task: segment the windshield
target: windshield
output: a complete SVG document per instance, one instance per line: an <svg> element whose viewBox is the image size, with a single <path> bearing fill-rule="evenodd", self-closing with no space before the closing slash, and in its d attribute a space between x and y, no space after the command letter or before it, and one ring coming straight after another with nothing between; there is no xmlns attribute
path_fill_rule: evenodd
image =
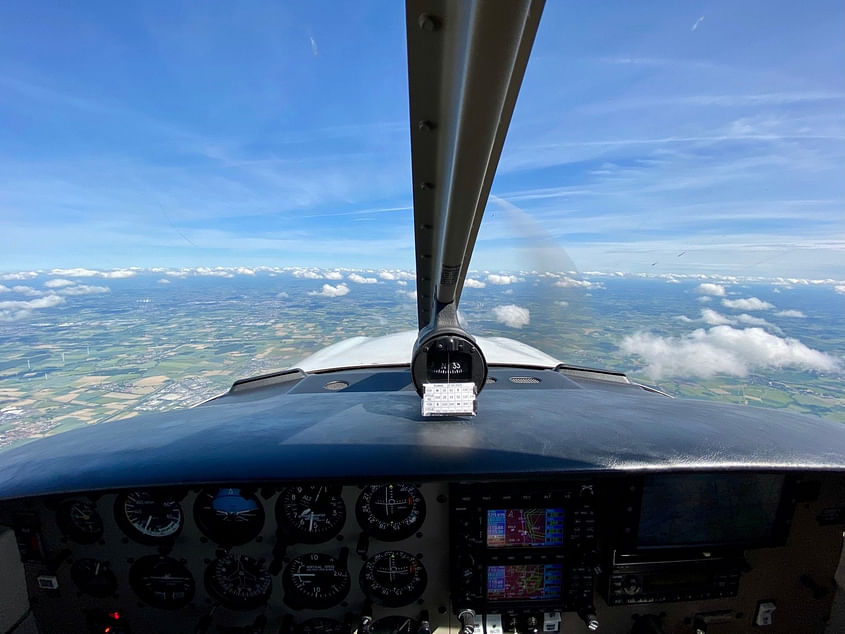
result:
<svg viewBox="0 0 845 634"><path fill-rule="evenodd" d="M234 380L294 366L306 356L343 339L417 329L404 6L400 3L249 5L169 3L51 5L7 2L0 10L0 448L45 435L149 412L196 405L226 390ZM780 408L845 421L845 144L845 53L842 3L708 3L705 10L668 2L648 6L547 3L485 216L459 310L470 333L484 337L509 337L538 348L564 363L615 370L674 395Z"/></svg>

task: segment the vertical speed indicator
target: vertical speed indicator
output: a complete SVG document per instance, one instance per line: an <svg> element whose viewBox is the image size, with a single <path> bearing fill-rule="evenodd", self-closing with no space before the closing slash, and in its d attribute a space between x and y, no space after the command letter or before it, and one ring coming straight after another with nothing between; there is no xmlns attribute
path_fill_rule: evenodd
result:
<svg viewBox="0 0 845 634"><path fill-rule="evenodd" d="M384 541L399 541L412 535L421 527L425 519L426 511L425 501L419 489L409 484L396 483L383 485L373 485L365 487L356 503L356 517L363 530L371 536Z"/></svg>

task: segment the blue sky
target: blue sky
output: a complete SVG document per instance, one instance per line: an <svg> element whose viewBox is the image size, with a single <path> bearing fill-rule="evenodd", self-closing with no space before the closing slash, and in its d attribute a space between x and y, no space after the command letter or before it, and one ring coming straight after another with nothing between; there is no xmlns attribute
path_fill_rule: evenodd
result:
<svg viewBox="0 0 845 634"><path fill-rule="evenodd" d="M209 3L42 2L4 3L0 9L0 270L74 267L284 265L412 268L411 201L403 2ZM812 2L596 3L548 2L479 239L474 268L553 268L634 272L845 277L845 4L838 0Z"/></svg>

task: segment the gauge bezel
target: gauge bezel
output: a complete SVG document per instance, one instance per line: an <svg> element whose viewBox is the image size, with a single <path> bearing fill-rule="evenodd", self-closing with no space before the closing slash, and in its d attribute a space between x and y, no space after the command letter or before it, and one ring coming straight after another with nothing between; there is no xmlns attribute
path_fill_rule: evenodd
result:
<svg viewBox="0 0 845 634"><path fill-rule="evenodd" d="M328 485L312 484L296 485L287 487L280 492L275 505L275 515L278 527L282 534L292 543L316 544L325 543L338 535L344 528L347 517L346 506L341 494L342 490L340 487L332 487ZM290 494L299 489L313 489L319 487L325 488L327 495L332 498L332 509L339 508L339 514L332 522L329 529L325 532L315 533L304 530L295 525L285 512L287 507L298 503L289 499Z"/></svg>
<svg viewBox="0 0 845 634"><path fill-rule="evenodd" d="M421 597L426 590L428 578L426 569L422 563L415 555L401 550L389 550L376 553L370 557L360 571L359 580L359 585L366 596L374 603L388 607L401 607L409 605ZM376 567L384 560L391 557L401 559L409 565L415 565L415 570L410 582L395 587L396 592L383 592L378 588L387 586L376 578Z"/></svg>
<svg viewBox="0 0 845 634"><path fill-rule="evenodd" d="M424 496L419 488L413 484L402 482L394 482L381 484L368 485L364 487L356 502L355 512L358 523L367 534L382 541L394 542L403 540L415 534L424 524L426 516L426 505ZM373 505L377 503L376 493L383 488L391 486L408 489L414 497L412 508L416 513L413 519L409 521L410 516L399 522L391 522L382 520L373 512Z"/></svg>
<svg viewBox="0 0 845 634"><path fill-rule="evenodd" d="M259 498L253 491L234 486L226 487L206 488L198 493L193 504L193 512L194 520L201 532L209 539L218 544L225 546L240 546L254 540L263 530L266 520L266 516L263 504ZM223 525L219 518L206 516L210 508L213 513L213 501L225 490L238 491L237 495L243 499L255 502L258 515L257 519L249 522L250 531L242 529L238 532L236 524Z"/></svg>
<svg viewBox="0 0 845 634"><path fill-rule="evenodd" d="M147 555L136 560L132 565L129 571L129 584L136 596L145 603L155 608L167 610L175 610L180 609L192 602L196 592L196 583L190 571L185 565L173 558L161 555ZM173 569L180 569L180 573L188 579L189 583L184 596L177 600L162 600L151 593L143 586L138 585L149 575L155 571L149 569L158 565L166 565Z"/></svg>
<svg viewBox="0 0 845 634"><path fill-rule="evenodd" d="M61 502L56 510L56 523L63 534L76 543L86 545L95 543L102 539L104 532L104 523L95 503L89 500L80 498L69 498ZM72 516L72 509L79 504L87 505L92 510L92 517L97 525L95 533L90 533L84 530L80 529L78 524Z"/></svg>
<svg viewBox="0 0 845 634"><path fill-rule="evenodd" d="M204 575L204 581L207 592L227 607L236 610L251 610L266 604L271 598L273 585L271 575L267 567L262 560L242 554L228 552L212 560L206 568ZM253 595L246 597L231 596L219 582L217 578L218 569L228 561L233 561L237 559L242 563L246 560L249 565L255 565L258 574L253 576L261 579L260 584L266 583L266 589L259 595Z"/></svg>
<svg viewBox="0 0 845 634"><path fill-rule="evenodd" d="M112 596L117 592L118 586L117 577L111 569L107 562L103 562L93 558L82 558L73 562L70 569L70 575L72 580L80 592L96 598L106 598ZM91 584L91 580L99 576L101 576L108 580L108 591L103 591L99 589L93 590L99 587ZM87 570L82 571L82 567L88 565L90 561L100 565L102 569L98 572L90 572Z"/></svg>
<svg viewBox="0 0 845 634"><path fill-rule="evenodd" d="M343 601L348 595L351 588L351 578L347 567L342 560L326 553L318 553L314 552L304 554L291 560L285 568L282 577L282 582L284 593L284 602L293 609L326 609L334 607ZM338 591L332 594L316 597L312 594L306 594L304 590L297 586L293 580L295 566L299 570L304 566L326 565L330 562L334 565L335 573L340 569L343 573L343 578Z"/></svg>
<svg viewBox="0 0 845 634"><path fill-rule="evenodd" d="M178 537L184 527L185 515L180 502L180 497L170 492L163 492L146 489L138 489L122 492L117 496L114 506L114 511L116 522L126 536L139 543L147 545L157 545L170 543ZM173 504L178 511L179 515L175 528L165 535L151 535L140 530L129 517L126 511L126 505L131 495L148 495L164 505Z"/></svg>

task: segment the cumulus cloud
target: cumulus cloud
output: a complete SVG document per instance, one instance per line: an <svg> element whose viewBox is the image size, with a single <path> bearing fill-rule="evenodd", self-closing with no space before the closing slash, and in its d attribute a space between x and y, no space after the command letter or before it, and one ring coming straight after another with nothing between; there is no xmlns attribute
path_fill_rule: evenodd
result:
<svg viewBox="0 0 845 634"><path fill-rule="evenodd" d="M837 293L845 294L845 285L836 285L834 288Z"/></svg>
<svg viewBox="0 0 845 634"><path fill-rule="evenodd" d="M694 291L702 295L725 296L725 287L721 285L713 283L701 283Z"/></svg>
<svg viewBox="0 0 845 634"><path fill-rule="evenodd" d="M406 271L398 270L383 270L378 273L378 275L381 279L389 281L398 280L412 280L416 279L415 274Z"/></svg>
<svg viewBox="0 0 845 634"><path fill-rule="evenodd" d="M407 286L408 282L404 280L396 280L398 286Z"/></svg>
<svg viewBox="0 0 845 634"><path fill-rule="evenodd" d="M256 270L245 267L237 267L234 271L238 274L244 275L248 275L252 276L255 275L255 271Z"/></svg>
<svg viewBox="0 0 845 634"><path fill-rule="evenodd" d="M389 271L380 271L379 273L379 277L384 280L392 281L392 280L397 280L396 275Z"/></svg>
<svg viewBox="0 0 845 634"><path fill-rule="evenodd" d="M775 313L776 316L794 318L806 318L806 316L803 312L799 310L790 309L788 310L783 310Z"/></svg>
<svg viewBox="0 0 845 634"><path fill-rule="evenodd" d="M513 304L496 306L492 310L494 316L497 321L509 327L519 329L530 323L530 313L528 309Z"/></svg>
<svg viewBox="0 0 845 634"><path fill-rule="evenodd" d="M313 291L308 294L310 295L321 296L334 298L343 296L349 293L349 287L345 284L342 283L335 286L328 284L323 284L321 291Z"/></svg>
<svg viewBox="0 0 845 634"><path fill-rule="evenodd" d="M28 317L36 310L53 307L65 302L64 298L55 294L50 294L40 298L29 300L22 300L4 301L0 302L0 322L7 322L14 321Z"/></svg>
<svg viewBox="0 0 845 634"><path fill-rule="evenodd" d="M74 285L74 286L63 288L58 290L57 293L68 296L85 295L109 293L110 289L104 286L82 285Z"/></svg>
<svg viewBox="0 0 845 634"><path fill-rule="evenodd" d="M44 286L50 288L60 288L73 285L77 283L67 279L60 278L52 279L45 282Z"/></svg>
<svg viewBox="0 0 845 634"><path fill-rule="evenodd" d="M482 281L477 280L470 278L466 278L464 282L464 288L486 288L486 283Z"/></svg>
<svg viewBox="0 0 845 634"><path fill-rule="evenodd" d="M66 277L100 277L112 279L118 279L134 277L138 272L130 269L119 269L108 271L94 270L82 268L72 268L70 269L54 269L49 273L52 275Z"/></svg>
<svg viewBox="0 0 845 634"><path fill-rule="evenodd" d="M38 277L38 273L30 271L31 272L16 272L10 273L0 274L0 280L11 281L19 281L32 279Z"/></svg>
<svg viewBox="0 0 845 634"><path fill-rule="evenodd" d="M686 323L702 322L708 325L714 326L719 325L740 325L758 326L768 328L773 331L780 333L782 332L780 328L764 319L750 315L744 313L736 316L727 316L709 308L701 309L701 317L695 320L685 316L680 316L676 318L680 321Z"/></svg>
<svg viewBox="0 0 845 634"><path fill-rule="evenodd" d="M4 285L0 284L0 293L6 292L10 292L11 290L11 289Z"/></svg>
<svg viewBox="0 0 845 634"><path fill-rule="evenodd" d="M378 280L373 277L365 277L360 275L356 273L352 273L347 276L347 279L351 282L362 284L377 284Z"/></svg>
<svg viewBox="0 0 845 634"><path fill-rule="evenodd" d="M170 284L171 282L171 281L165 278L162 278L158 280L157 283L162 284Z"/></svg>
<svg viewBox="0 0 845 634"><path fill-rule="evenodd" d="M328 280L342 280L343 276L341 272L334 270L336 271L329 271L325 273L324 278Z"/></svg>
<svg viewBox="0 0 845 634"><path fill-rule="evenodd" d="M600 282L593 282L586 280L581 280L565 276L555 282L554 286L565 288L578 288L599 289L604 287Z"/></svg>
<svg viewBox="0 0 845 634"><path fill-rule="evenodd" d="M293 271L293 276L297 278L304 279L321 279L324 277L315 271L306 269L298 269Z"/></svg>
<svg viewBox="0 0 845 634"><path fill-rule="evenodd" d="M410 299L416 301L417 299L417 292L418 291L414 290L413 291L409 291L405 292L405 295Z"/></svg>
<svg viewBox="0 0 845 634"><path fill-rule="evenodd" d="M711 297L709 296L701 296L696 299L701 303L707 303L711 301Z"/></svg>
<svg viewBox="0 0 845 634"><path fill-rule="evenodd" d="M508 285L514 283L516 283L520 281L518 277L514 275L510 275L488 274L486 280L490 283L494 285Z"/></svg>
<svg viewBox="0 0 845 634"><path fill-rule="evenodd" d="M796 339L779 337L759 328L736 329L728 325L720 325L709 329L698 329L682 337L663 337L648 333L641 332L625 337L621 344L621 349L628 354L640 356L646 363L645 371L653 379L674 376L710 378L718 374L724 374L745 377L750 371L786 367L823 372L839 372L842 364L834 357L808 347Z"/></svg>
<svg viewBox="0 0 845 634"><path fill-rule="evenodd" d="M31 297L40 297L46 294L46 293L40 290L35 289L29 286L21 285L16 285L11 288L12 292L20 294Z"/></svg>
<svg viewBox="0 0 845 634"><path fill-rule="evenodd" d="M747 310L766 310L774 308L773 305L756 297L749 297L751 298L737 299L738 300L723 299L721 303L725 306L732 309Z"/></svg>

